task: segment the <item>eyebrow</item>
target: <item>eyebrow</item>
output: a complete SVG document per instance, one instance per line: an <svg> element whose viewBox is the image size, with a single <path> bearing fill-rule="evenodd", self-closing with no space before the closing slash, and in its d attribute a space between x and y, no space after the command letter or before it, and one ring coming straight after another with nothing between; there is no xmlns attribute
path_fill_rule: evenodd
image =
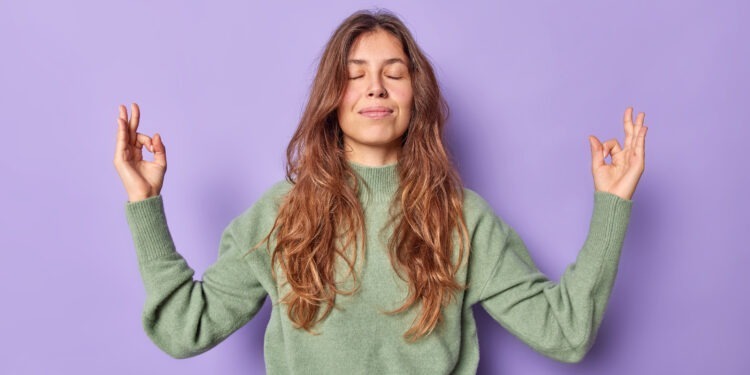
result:
<svg viewBox="0 0 750 375"><path fill-rule="evenodd" d="M401 63L408 66L405 61L400 58L391 58L386 60L385 61L385 65L387 65L395 63ZM347 64L366 65L369 63L365 60L359 59L349 59Z"/></svg>

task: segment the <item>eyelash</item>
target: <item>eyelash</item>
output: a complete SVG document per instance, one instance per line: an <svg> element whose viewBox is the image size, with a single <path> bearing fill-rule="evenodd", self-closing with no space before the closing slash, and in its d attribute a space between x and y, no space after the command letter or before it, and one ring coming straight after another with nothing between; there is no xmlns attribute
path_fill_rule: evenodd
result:
<svg viewBox="0 0 750 375"><path fill-rule="evenodd" d="M387 77L395 80L399 80L403 78L404 77L399 77L387 76ZM356 77L350 77L349 80L352 80L364 77L362 76L358 76Z"/></svg>

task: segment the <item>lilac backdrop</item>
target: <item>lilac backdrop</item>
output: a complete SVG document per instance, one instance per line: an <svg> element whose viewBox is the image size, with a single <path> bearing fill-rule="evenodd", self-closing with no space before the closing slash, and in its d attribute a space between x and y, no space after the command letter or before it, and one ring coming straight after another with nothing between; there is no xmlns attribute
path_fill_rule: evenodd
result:
<svg viewBox="0 0 750 375"><path fill-rule="evenodd" d="M255 5L242 1L204 2L0 1L0 106L3 141L2 221L0 343L0 374L159 374L263 374L263 335L270 312L269 301L252 321L207 354L177 361L159 350L143 333L140 317L145 297L124 212L126 193L112 164L118 103L138 102L142 110L141 132L163 134L170 162L163 193L172 236L198 277L216 258L221 230L283 175L284 151L304 105L318 55L334 27L357 8L385 7L401 16L434 63L452 112L446 135L466 185L478 192L521 234L540 269L556 281L575 257L586 236L593 202L588 135L623 140L622 113L628 105L647 113L648 136L646 170L638 187L615 288L594 348L580 364L561 364L538 354L507 332L477 305L481 353L479 374L662 374L750 374L750 360L745 340L750 331L748 294L750 257L746 239L750 210L746 159L749 46L747 1L516 2L420 3L352 1Z"/></svg>

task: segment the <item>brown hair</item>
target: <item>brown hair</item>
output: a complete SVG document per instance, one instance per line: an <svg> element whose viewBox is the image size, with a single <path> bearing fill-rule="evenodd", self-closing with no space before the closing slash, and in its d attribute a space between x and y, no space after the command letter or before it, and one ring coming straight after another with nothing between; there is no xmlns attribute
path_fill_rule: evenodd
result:
<svg viewBox="0 0 750 375"><path fill-rule="evenodd" d="M337 288L334 267L337 254L346 262L356 284L358 278L354 269L357 257L356 247L358 242L364 255L365 234L363 210L358 199L359 183L344 154L342 132L339 126L336 111L345 91L347 80L347 59L351 48L358 35L380 29L390 32L400 40L408 58L414 97L408 129L403 136L397 166L399 187L389 209L390 217L386 227L396 225L388 243L390 262L401 279L409 282L409 296L402 306L385 314L399 314L421 301L421 313L403 337L413 342L430 333L442 320L442 308L455 300L455 292L465 290L466 286L456 282L455 275L468 249L468 235L462 210L463 186L443 142L443 128L448 115L448 108L441 94L432 66L404 24L388 10L360 10L348 17L333 33L322 54L304 113L287 149L286 179L293 185L282 203L270 232L253 250L268 240L277 228L276 244L271 260L272 265L278 262L291 289L280 302L289 305L288 316L297 328L302 328L311 333L310 328L326 317L334 306L336 294L352 295L360 286L348 291ZM456 229L460 231L460 249L457 265L452 264L454 242L451 235ZM324 302L328 305L322 316L318 317L319 309ZM351 260L347 255L351 244L355 245Z"/></svg>

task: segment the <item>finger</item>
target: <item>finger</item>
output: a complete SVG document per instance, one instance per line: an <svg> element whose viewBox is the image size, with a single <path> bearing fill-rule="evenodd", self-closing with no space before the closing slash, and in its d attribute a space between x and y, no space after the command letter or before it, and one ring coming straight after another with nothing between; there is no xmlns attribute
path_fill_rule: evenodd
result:
<svg viewBox="0 0 750 375"><path fill-rule="evenodd" d="M121 161L125 160L125 151L127 148L127 141L128 133L125 123L121 117L117 119L118 126L116 147L115 154L115 161Z"/></svg>
<svg viewBox="0 0 750 375"><path fill-rule="evenodd" d="M640 112L638 115L638 117L636 119L635 125L641 127L639 126L643 126L645 119L645 112Z"/></svg>
<svg viewBox="0 0 750 375"><path fill-rule="evenodd" d="M603 143L603 158L606 158L608 154L609 155L611 150L617 147L618 150L620 150L619 143L616 139L613 138Z"/></svg>
<svg viewBox="0 0 750 375"><path fill-rule="evenodd" d="M622 149L620 146L618 141L615 141L615 142L612 147L611 152L611 153L613 157L623 150Z"/></svg>
<svg viewBox="0 0 750 375"><path fill-rule="evenodd" d="M598 167L604 165L604 158L602 152L603 147L600 141L594 136L590 134L589 140L591 148L592 160L592 167L594 170Z"/></svg>
<svg viewBox="0 0 750 375"><path fill-rule="evenodd" d="M645 121L645 112L640 112L636 120L633 136L633 143L635 144Z"/></svg>
<svg viewBox="0 0 750 375"><path fill-rule="evenodd" d="M165 147L162 141L161 135L157 132L154 136L153 150L154 156L154 163L158 164L164 167L167 167L166 152Z"/></svg>
<svg viewBox="0 0 750 375"><path fill-rule="evenodd" d="M636 141L637 143L637 138L640 131L642 127L645 117L645 113L641 112L636 118L633 129L632 142L633 146L635 146Z"/></svg>
<svg viewBox="0 0 750 375"><path fill-rule="evenodd" d="M137 133L137 147L141 148L144 145L146 145L148 150L152 151L153 153L153 143L151 138L146 135L141 133Z"/></svg>
<svg viewBox="0 0 750 375"><path fill-rule="evenodd" d="M615 165L618 165L623 164L624 160L622 160L625 154L621 153L623 150L620 146L619 142L616 140L614 140L611 150L611 163Z"/></svg>
<svg viewBox="0 0 750 375"><path fill-rule="evenodd" d="M640 159L641 158L645 157L645 141L646 135L648 128L647 126L643 126L643 128L639 133L636 144L635 151L636 157L637 155Z"/></svg>
<svg viewBox="0 0 750 375"><path fill-rule="evenodd" d="M634 139L634 128L632 120L632 114L633 108L628 106L625 111L623 120L623 124L625 132L625 149L631 146Z"/></svg>
<svg viewBox="0 0 750 375"><path fill-rule="evenodd" d="M120 118L124 121L128 135L126 139L129 145L134 145L135 140L136 138L135 134L130 128L129 121L128 117L129 117L126 106L121 104L120 107Z"/></svg>
<svg viewBox="0 0 750 375"><path fill-rule="evenodd" d="M127 122L127 110L125 106L121 104L119 106L119 114L120 118L121 118Z"/></svg>
<svg viewBox="0 0 750 375"><path fill-rule="evenodd" d="M131 115L129 121L129 125L131 133L132 139L131 137L131 141L135 145L137 129L139 124L140 112L138 107L136 103L131 103Z"/></svg>

